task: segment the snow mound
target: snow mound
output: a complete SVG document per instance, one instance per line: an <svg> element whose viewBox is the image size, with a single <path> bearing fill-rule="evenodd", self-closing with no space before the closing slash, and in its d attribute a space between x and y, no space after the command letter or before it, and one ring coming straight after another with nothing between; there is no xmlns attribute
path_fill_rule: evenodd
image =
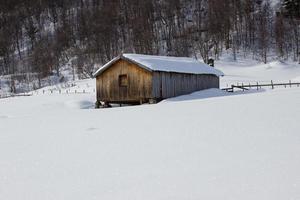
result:
<svg viewBox="0 0 300 200"><path fill-rule="evenodd" d="M220 97L227 96L231 95L231 94L225 91L218 89L208 89L206 90L199 91L186 95L184 95L172 98L167 99L162 101L161 103L174 102L183 101L196 100L209 98L216 97Z"/></svg>
<svg viewBox="0 0 300 200"><path fill-rule="evenodd" d="M64 102L64 105L69 108L78 109L90 109L94 108L94 102L85 100L78 101L76 100L71 100L73 101L68 101Z"/></svg>
<svg viewBox="0 0 300 200"><path fill-rule="evenodd" d="M264 89L257 90L255 89L251 89L246 91L238 90L233 93L224 91L224 90L212 88L212 89L203 90L199 91L189 94L171 98L163 100L163 101L159 103L163 103L178 102L185 101L189 101L205 99L211 98L222 97L232 96L239 95L245 95L255 93L259 93L267 91Z"/></svg>

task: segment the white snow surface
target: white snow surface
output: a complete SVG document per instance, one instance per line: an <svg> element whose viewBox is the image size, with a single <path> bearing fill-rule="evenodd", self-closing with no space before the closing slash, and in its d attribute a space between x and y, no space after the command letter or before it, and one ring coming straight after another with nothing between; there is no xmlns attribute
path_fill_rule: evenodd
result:
<svg viewBox="0 0 300 200"><path fill-rule="evenodd" d="M251 59L243 59L241 58L234 62L231 57L227 55L227 56L220 57L222 59L215 62L215 67L220 70L221 70L225 73L225 77L220 77L221 81L220 85L222 88L226 87L230 87L231 84L235 84L235 85L243 83L246 84L256 84L257 82L260 84L266 83L270 84L271 80L275 83L288 83L290 80L294 82L300 82L300 65L295 62L287 61L270 61L269 63L265 64L259 62Z"/></svg>
<svg viewBox="0 0 300 200"><path fill-rule="evenodd" d="M176 72L180 73L203 74L211 74L219 76L223 76L225 74L224 73L210 66L195 59L186 57L182 57L160 56L147 55L135 54L123 54L122 56L138 64L151 71L155 71ZM121 57L117 57L100 68L95 74L96 75L97 75L102 72L107 68L113 63L119 59Z"/></svg>
<svg viewBox="0 0 300 200"><path fill-rule="evenodd" d="M270 3L270 5L274 8L278 7L281 2L281 0L271 0ZM267 2L266 0L265 2Z"/></svg>
<svg viewBox="0 0 300 200"><path fill-rule="evenodd" d="M222 199L227 200L263 200L270 199L275 200L300 199L300 87L267 89L258 91L240 92L232 94L216 89L207 90L166 100L159 104L92 110L96 98L90 85L95 85L95 80L84 80L77 83L69 93L48 92L44 94L39 91L32 96L0 99L0 200L88 200L97 199L114 200L118 199L129 200L135 199L152 200L195 200L202 199L217 200ZM237 81L267 81L273 76L287 80L300 77L300 71L295 64L283 64L279 62L270 69L266 66L245 61L245 67L232 66L233 62L222 61L217 63L229 76L222 77L222 85ZM84 89L89 92L74 93L74 89L80 90Z"/></svg>

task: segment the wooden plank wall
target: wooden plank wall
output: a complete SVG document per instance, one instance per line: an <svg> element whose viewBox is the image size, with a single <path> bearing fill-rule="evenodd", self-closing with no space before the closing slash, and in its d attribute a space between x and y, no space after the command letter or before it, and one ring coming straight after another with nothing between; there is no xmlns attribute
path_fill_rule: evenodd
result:
<svg viewBox="0 0 300 200"><path fill-rule="evenodd" d="M203 75L187 74L168 72L153 72L152 89L153 94L154 98L163 99L177 96L191 93L197 91L205 89L214 88L219 88L219 77L212 75Z"/></svg>
<svg viewBox="0 0 300 200"><path fill-rule="evenodd" d="M167 72L150 72L134 64L124 60L119 60L97 77L96 83L97 85L97 100L109 102L124 102L122 103L138 102L141 100L146 101L150 99L163 99L177 96L191 93L197 91L210 88L219 88L219 77L212 75L201 75ZM120 87L119 82L119 75L124 75L126 74L128 78L128 87Z"/></svg>
<svg viewBox="0 0 300 200"><path fill-rule="evenodd" d="M151 72L147 71L144 69L136 65L123 60L120 60L114 64L101 74L97 78L96 82L97 86L97 98L99 101L116 102L138 102L144 99L148 99L152 97L152 76ZM119 75L122 75L125 74L128 76L128 87L119 87Z"/></svg>

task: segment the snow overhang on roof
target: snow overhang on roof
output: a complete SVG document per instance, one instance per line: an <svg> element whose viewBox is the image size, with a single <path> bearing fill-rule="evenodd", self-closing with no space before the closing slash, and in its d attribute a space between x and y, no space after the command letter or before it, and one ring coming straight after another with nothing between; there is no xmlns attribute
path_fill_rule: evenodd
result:
<svg viewBox="0 0 300 200"><path fill-rule="evenodd" d="M116 62L121 59L123 59L138 65L146 70L151 71L155 71L174 72L178 73L201 74L210 74L218 76L224 76L224 73L214 68L195 59L186 57L180 57L158 56L148 55L134 54L124 54L115 58L97 70L93 75L95 77L99 75Z"/></svg>

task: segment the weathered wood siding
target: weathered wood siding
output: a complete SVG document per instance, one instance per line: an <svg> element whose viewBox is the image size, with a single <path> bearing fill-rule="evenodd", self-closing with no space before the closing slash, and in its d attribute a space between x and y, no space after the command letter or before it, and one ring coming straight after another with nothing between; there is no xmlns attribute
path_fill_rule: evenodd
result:
<svg viewBox="0 0 300 200"><path fill-rule="evenodd" d="M148 99L152 97L152 73L134 64L128 62L124 60L119 60L98 76L96 77L97 91L97 100L101 101L112 102L139 102L137 101ZM128 79L128 87L120 87L119 82L119 76L126 74Z"/></svg>
<svg viewBox="0 0 300 200"><path fill-rule="evenodd" d="M99 101L121 103L130 103L143 101L144 102L150 99L157 99L159 100L186 94L205 89L214 88L219 88L219 76L200 74L202 75L169 72L150 72L135 64L125 60L119 60L96 77L97 91L97 100ZM120 86L119 79L120 75L127 75L127 87Z"/></svg>
<svg viewBox="0 0 300 200"><path fill-rule="evenodd" d="M219 88L219 77L212 75L204 75L188 74L168 72L153 72L153 76L152 87L153 98L159 99L163 99L177 96L191 93L197 91L205 89L214 88Z"/></svg>

